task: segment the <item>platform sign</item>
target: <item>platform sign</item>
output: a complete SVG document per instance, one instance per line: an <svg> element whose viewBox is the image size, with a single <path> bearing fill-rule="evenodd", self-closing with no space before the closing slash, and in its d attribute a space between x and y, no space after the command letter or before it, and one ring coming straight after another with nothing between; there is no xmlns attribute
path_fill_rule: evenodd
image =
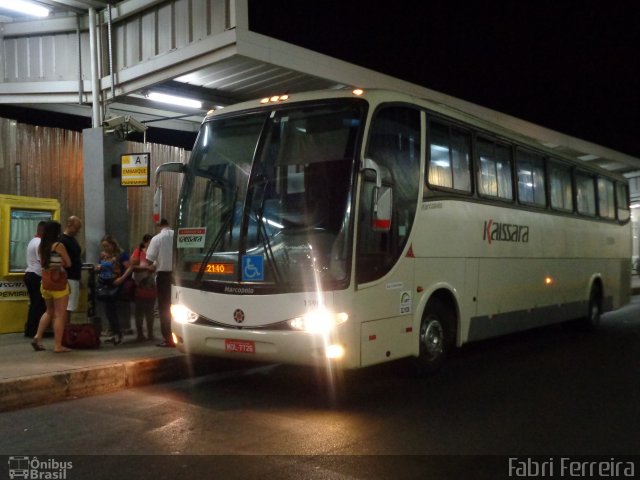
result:
<svg viewBox="0 0 640 480"><path fill-rule="evenodd" d="M29 301L29 295L25 284L22 280L16 279L4 279L0 278L0 301Z"/></svg>
<svg viewBox="0 0 640 480"><path fill-rule="evenodd" d="M125 154L121 155L121 186L125 186L129 187L134 186L150 186L150 153L134 153L132 154Z"/></svg>

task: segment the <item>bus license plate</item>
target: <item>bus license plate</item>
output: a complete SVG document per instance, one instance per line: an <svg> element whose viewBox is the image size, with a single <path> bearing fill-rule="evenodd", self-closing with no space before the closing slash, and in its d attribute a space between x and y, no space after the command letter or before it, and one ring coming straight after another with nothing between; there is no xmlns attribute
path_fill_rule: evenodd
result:
<svg viewBox="0 0 640 480"><path fill-rule="evenodd" d="M251 341L231 340L225 339L225 352L236 353L246 353L255 354L255 342Z"/></svg>

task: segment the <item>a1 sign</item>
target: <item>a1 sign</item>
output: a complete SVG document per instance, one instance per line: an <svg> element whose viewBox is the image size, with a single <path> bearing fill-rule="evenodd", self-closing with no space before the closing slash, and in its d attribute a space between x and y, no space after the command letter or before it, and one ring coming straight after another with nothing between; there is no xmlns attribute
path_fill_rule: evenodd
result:
<svg viewBox="0 0 640 480"><path fill-rule="evenodd" d="M150 153L135 153L133 154L121 155L121 186L150 186Z"/></svg>

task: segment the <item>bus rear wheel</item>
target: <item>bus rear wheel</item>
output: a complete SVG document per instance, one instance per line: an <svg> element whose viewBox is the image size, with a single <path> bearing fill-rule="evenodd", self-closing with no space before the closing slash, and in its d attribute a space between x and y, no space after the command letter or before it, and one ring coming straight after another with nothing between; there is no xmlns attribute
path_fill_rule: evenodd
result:
<svg viewBox="0 0 640 480"><path fill-rule="evenodd" d="M602 290L599 284L594 284L591 289L587 306L586 314L582 317L568 323L570 325L577 331L586 332L594 332L600 325L602 310Z"/></svg>
<svg viewBox="0 0 640 480"><path fill-rule="evenodd" d="M600 287L598 285L594 285L591 290L588 305L588 312L582 323L585 330L592 331L598 328L600 325L602 310L602 295Z"/></svg>
<svg viewBox="0 0 640 480"><path fill-rule="evenodd" d="M419 340L418 374L422 375L427 375L433 373L439 369L444 359L452 346L453 330L453 315L450 308L438 298L432 298L428 303L425 309L421 322Z"/></svg>

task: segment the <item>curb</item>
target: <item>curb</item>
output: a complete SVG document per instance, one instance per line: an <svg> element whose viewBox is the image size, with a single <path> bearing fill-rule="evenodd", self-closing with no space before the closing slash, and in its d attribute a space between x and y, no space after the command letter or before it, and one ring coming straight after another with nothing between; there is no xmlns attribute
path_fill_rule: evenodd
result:
<svg viewBox="0 0 640 480"><path fill-rule="evenodd" d="M108 393L124 389L177 380L203 374L209 370L208 362L200 360L194 363L187 355L173 357L122 362L110 365L72 370L67 372L41 375L17 379L0 381L0 412L8 411L53 403L66 400Z"/></svg>

